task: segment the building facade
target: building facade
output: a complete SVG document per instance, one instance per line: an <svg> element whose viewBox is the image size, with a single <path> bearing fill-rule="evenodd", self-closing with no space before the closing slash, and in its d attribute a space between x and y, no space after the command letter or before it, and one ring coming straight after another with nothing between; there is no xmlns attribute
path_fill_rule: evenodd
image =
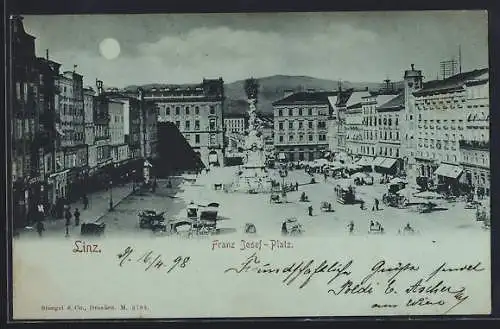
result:
<svg viewBox="0 0 500 329"><path fill-rule="evenodd" d="M356 156L362 155L361 146L364 145L363 139L364 133L362 102L357 102L359 103L352 104L347 107L344 112L345 121L344 125L345 133L345 150L348 154Z"/></svg>
<svg viewBox="0 0 500 329"><path fill-rule="evenodd" d="M480 195L489 196L491 189L490 166L490 154L489 131L490 124L489 103L489 77L484 77L481 79L466 82L467 94L467 117L465 121L464 138L459 141L461 164L464 169L464 173L462 181L474 191Z"/></svg>
<svg viewBox="0 0 500 329"><path fill-rule="evenodd" d="M378 133L377 154L378 157L383 157L384 161L378 166L384 171L391 173L395 173L404 169L404 162L402 158L401 142L402 124L402 117L404 113L404 93L402 93L376 108Z"/></svg>
<svg viewBox="0 0 500 329"><path fill-rule="evenodd" d="M328 130L327 123L331 109L330 103L328 97L335 95L335 92L298 92L273 103L274 123L274 140L275 150L278 154L278 158L285 159L289 161L313 160L319 158L323 158L328 149L328 143L327 136Z"/></svg>
<svg viewBox="0 0 500 329"><path fill-rule="evenodd" d="M205 166L214 165L223 165L224 153L224 122L223 113L224 91L224 84L222 78L214 80L204 79L202 83L197 85L183 86L173 86L160 89L153 89L146 91L144 97L146 101L150 101L155 103L158 109L158 122L172 122L176 125L190 145L200 157Z"/></svg>
<svg viewBox="0 0 500 329"><path fill-rule="evenodd" d="M49 204L50 177L54 170L54 140L56 136L55 125L55 79L58 75L60 64L51 61L47 58L36 58L35 53L35 38L25 32L21 16L10 16L9 20L10 38L9 50L12 60L11 75L12 97L10 105L11 113L11 149L12 153L11 170L13 187L13 208L14 226L19 227L34 220L32 214L36 213L38 204Z"/></svg>
<svg viewBox="0 0 500 329"><path fill-rule="evenodd" d="M245 114L225 114L224 117L224 126L226 133L235 133L244 134L247 128L247 119Z"/></svg>
<svg viewBox="0 0 500 329"><path fill-rule="evenodd" d="M93 186L99 187L108 186L111 179L111 174L114 168L113 162L110 149L110 130L109 128L110 120L108 100L103 91L102 85L102 81L98 80L96 82L97 90L97 94L94 99L94 106L95 144L97 156L97 167L95 173L92 177Z"/></svg>
<svg viewBox="0 0 500 329"><path fill-rule="evenodd" d="M447 79L431 81L424 84L422 88L414 93L417 123L416 136L418 140L416 151L417 168L420 176L427 177L438 183L444 184L454 189L458 188L458 182L463 172L460 162L461 157L460 150L460 141L465 139L464 135L468 116L468 97L469 81L487 79L489 69L482 69L458 74ZM476 101L469 98L469 104Z"/></svg>
<svg viewBox="0 0 500 329"><path fill-rule="evenodd" d="M60 145L63 157L63 164L64 170L69 170L67 173L67 193L66 197L72 200L80 197L85 179L88 174L88 170L87 147L85 143L84 103L83 88L83 76L73 71L67 71L58 77L57 81L58 93L56 96L56 102L58 106L58 112L61 118L60 127L62 131L61 141Z"/></svg>
<svg viewBox="0 0 500 329"><path fill-rule="evenodd" d="M110 98L108 101L109 117L110 115L109 123L110 143L109 141L111 156L113 163L114 167L117 168L124 164L128 159L128 145L125 141L125 130L124 125L125 121L124 114L124 103L118 100Z"/></svg>
<svg viewBox="0 0 500 329"><path fill-rule="evenodd" d="M88 163L89 175L93 175L96 171L97 165L97 148L95 144L95 135L94 112L94 101L95 91L90 87L84 89L84 130L85 134L84 138L88 153Z"/></svg>

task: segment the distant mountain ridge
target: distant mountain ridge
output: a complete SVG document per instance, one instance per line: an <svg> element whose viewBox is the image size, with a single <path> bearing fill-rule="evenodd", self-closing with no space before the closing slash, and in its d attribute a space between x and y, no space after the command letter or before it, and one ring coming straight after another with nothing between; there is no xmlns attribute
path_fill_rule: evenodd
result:
<svg viewBox="0 0 500 329"><path fill-rule="evenodd" d="M312 90L319 91L334 91L339 89L339 81L323 79L305 76L274 75L257 79L259 84L259 91L257 107L259 112L268 113L273 113L272 103L284 97L285 91L292 90L295 92ZM224 106L224 113L229 113L234 114L247 112L248 106L244 86L244 80L240 80L229 83L225 83L224 87L226 99ZM342 89L348 89L352 88L356 90L378 90L385 85L383 83L341 81ZM126 87L125 90L135 91L140 87L147 89L150 88L161 88L169 86L186 86L191 84L170 84L152 83L139 86L134 85ZM394 82L397 88L402 82Z"/></svg>

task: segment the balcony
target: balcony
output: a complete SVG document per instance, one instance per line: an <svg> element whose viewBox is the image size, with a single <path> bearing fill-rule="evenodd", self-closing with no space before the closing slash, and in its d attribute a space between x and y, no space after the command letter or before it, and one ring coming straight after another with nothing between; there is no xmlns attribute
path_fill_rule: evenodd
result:
<svg viewBox="0 0 500 329"><path fill-rule="evenodd" d="M484 150L488 151L490 148L489 141L476 141L464 140L460 140L459 142L460 148L464 149L479 150Z"/></svg>

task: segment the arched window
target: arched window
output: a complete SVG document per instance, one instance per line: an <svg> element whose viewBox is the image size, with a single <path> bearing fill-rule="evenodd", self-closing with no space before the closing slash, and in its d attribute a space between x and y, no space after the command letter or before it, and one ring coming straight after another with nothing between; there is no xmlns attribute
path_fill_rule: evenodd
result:
<svg viewBox="0 0 500 329"><path fill-rule="evenodd" d="M392 124L392 120L390 117L388 120L388 125L391 126Z"/></svg>

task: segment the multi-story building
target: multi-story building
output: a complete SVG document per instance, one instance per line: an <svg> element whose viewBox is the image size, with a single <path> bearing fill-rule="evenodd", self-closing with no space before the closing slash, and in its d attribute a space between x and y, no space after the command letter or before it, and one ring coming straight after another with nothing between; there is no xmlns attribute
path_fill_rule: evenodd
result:
<svg viewBox="0 0 500 329"><path fill-rule="evenodd" d="M417 122L416 137L418 141L416 149L416 158L420 176L431 178L436 178L439 183L445 184L455 190L458 186L458 180L464 171L460 166L460 140L464 140L465 124L468 116L467 105L467 92L469 88L468 81L488 79L488 69L481 69L455 75L443 80L437 80L424 83L423 88L413 93L415 100L415 105Z"/></svg>
<svg viewBox="0 0 500 329"><path fill-rule="evenodd" d="M95 144L95 135L94 112L94 103L95 91L90 87L88 87L84 89L84 133L85 131L84 139L87 146L88 154L88 167L89 171L88 174L89 176L94 175L97 169L98 162L97 161L97 147Z"/></svg>
<svg viewBox="0 0 500 329"><path fill-rule="evenodd" d="M144 142L144 158L154 162L158 155L158 108L156 103L152 101L143 101L144 134L143 138Z"/></svg>
<svg viewBox="0 0 500 329"><path fill-rule="evenodd" d="M125 140L125 130L124 125L125 121L124 114L124 103L118 100L112 98L108 98L108 109L110 118L109 123L110 141L109 143L111 155L115 169L125 164L126 161L128 161L128 145Z"/></svg>
<svg viewBox="0 0 500 329"><path fill-rule="evenodd" d="M405 133L401 135L401 152L403 157L404 167L410 182L415 183L416 179L419 175L419 168L417 168L416 151L418 137L416 137L417 131L417 118L415 106L415 97L413 93L423 87L423 76L421 70L416 70L412 63L410 70L405 70L404 77L404 95L405 107L402 125L402 129Z"/></svg>
<svg viewBox="0 0 500 329"><path fill-rule="evenodd" d="M345 111L350 101L351 105L363 93L352 89L342 90L341 85L339 85L338 93L336 95L330 96L328 98L331 107L327 124L328 128L328 132L327 136L329 147L330 158L334 158L340 161L347 161L346 144Z"/></svg>
<svg viewBox="0 0 500 329"><path fill-rule="evenodd" d="M317 158L322 158L328 149L327 131L328 133L327 123L331 108L330 102L328 98L337 94L334 92L301 92L290 95L273 103L274 119L274 139L275 149L280 159L284 158L290 161L307 160L313 160Z"/></svg>
<svg viewBox="0 0 500 329"><path fill-rule="evenodd" d="M224 126L226 133L235 133L244 134L247 128L247 117L245 114L231 113L228 113L224 114Z"/></svg>
<svg viewBox="0 0 500 329"><path fill-rule="evenodd" d="M465 121L464 138L459 141L461 164L464 169L464 173L462 181L481 195L490 195L491 184L490 175L490 163L489 158L490 154L489 139L489 126L490 122L489 107L489 77L484 77L481 79L473 80L466 82L467 94L466 107L467 105L467 116Z"/></svg>
<svg viewBox="0 0 500 329"><path fill-rule="evenodd" d="M343 114L345 118L344 124L345 134L345 151L350 155L355 156L362 155L361 146L364 145L363 139L364 133L363 117L362 102L358 101L347 106Z"/></svg>
<svg viewBox="0 0 500 329"><path fill-rule="evenodd" d="M115 166L115 175L123 178L127 177L137 179L140 175L144 164L143 151L141 148L141 141L144 141L144 137L141 137L141 107L137 95L133 95L116 91L106 93L109 99L113 101L122 103L123 115L123 126L124 142L127 146L127 157L125 160L123 157L125 147L121 146L116 150L111 152L115 152L114 158L116 159L120 158L119 154L121 153L121 159ZM110 123L110 127L116 124ZM149 127L150 130L156 128L152 127Z"/></svg>
<svg viewBox="0 0 500 329"><path fill-rule="evenodd" d="M14 223L16 227L24 225L33 217L28 215L35 212L37 204L47 202L47 181L53 169L53 139L55 132L54 121L54 77L59 74L59 64L44 58L35 58L35 38L25 32L21 16L11 16L9 20L10 38L9 50L12 61L11 72L11 95L10 106L12 118L11 123L11 137L12 155L11 170L13 182L13 211Z"/></svg>
<svg viewBox="0 0 500 329"><path fill-rule="evenodd" d="M102 81L98 80L96 81L97 89L97 94L94 99L94 114L95 136L94 140L97 154L97 169L95 174L92 179L93 183L92 185L96 187L109 185L109 181L111 180L111 174L114 168L110 150L110 131L109 127L110 119L108 101L107 97L103 92Z"/></svg>
<svg viewBox="0 0 500 329"><path fill-rule="evenodd" d="M383 171L387 173L394 173L404 169L404 163L402 159L401 143L402 123L402 117L404 113L404 93L401 93L376 108L376 116L378 131L377 156L385 159L376 165Z"/></svg>
<svg viewBox="0 0 500 329"><path fill-rule="evenodd" d="M58 93L56 96L56 101L61 121L61 128L62 132L60 148L63 154L63 163L64 169L70 170L67 174L68 184L66 197L73 199L80 197L83 190L83 186L85 182L85 177L88 173L87 166L88 162L87 157L87 148L85 142L84 106L83 87L83 76L73 71L67 71L58 77L57 81Z"/></svg>
<svg viewBox="0 0 500 329"><path fill-rule="evenodd" d="M223 115L224 87L222 77L216 80L204 79L202 83L197 85L181 86L172 86L159 89L154 88L145 92L144 100L156 103L159 112L158 117L158 122L173 122L178 128L195 151L200 157L205 166L214 165L222 165L224 156L224 126Z"/></svg>
<svg viewBox="0 0 500 329"><path fill-rule="evenodd" d="M373 92L368 96L363 97L362 102L363 124L363 143L361 146L361 153L366 156L370 156L374 157L377 156L379 128L377 125L377 108L384 104L396 96L396 92L387 93L381 94ZM374 162L374 166L378 166L378 162Z"/></svg>
<svg viewBox="0 0 500 329"><path fill-rule="evenodd" d="M273 113L268 113L258 112L257 115L259 121L260 129L261 132L263 136L266 151L270 152L270 151L274 150L274 124Z"/></svg>

